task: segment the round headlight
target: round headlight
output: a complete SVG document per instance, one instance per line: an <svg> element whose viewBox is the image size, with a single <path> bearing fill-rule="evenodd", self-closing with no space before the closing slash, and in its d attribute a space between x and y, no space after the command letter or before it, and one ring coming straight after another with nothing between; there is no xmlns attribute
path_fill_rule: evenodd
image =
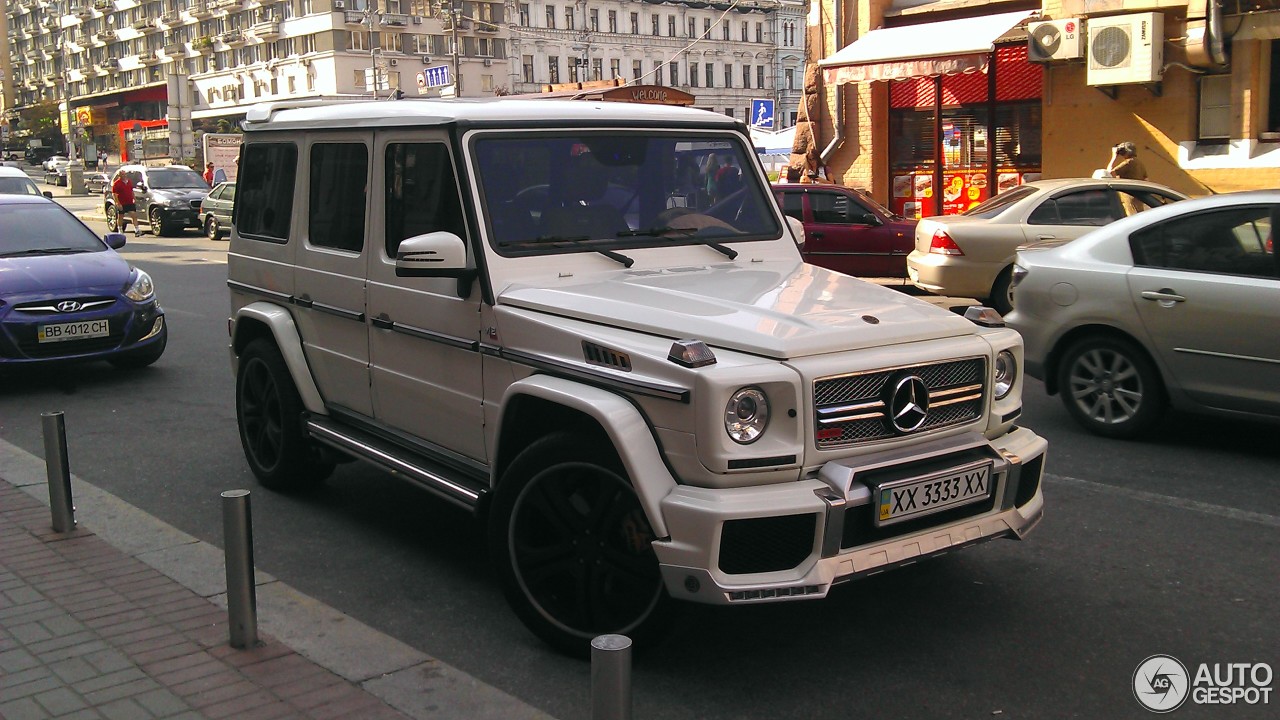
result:
<svg viewBox="0 0 1280 720"><path fill-rule="evenodd" d="M151 277L144 271L140 269L136 269L136 275L125 293L126 297L136 302L143 302L151 299L154 295L154 289Z"/></svg>
<svg viewBox="0 0 1280 720"><path fill-rule="evenodd" d="M1007 397L1014 386L1017 378L1017 367L1016 360L1012 352L1006 350L998 353L995 363L995 396L998 401Z"/></svg>
<svg viewBox="0 0 1280 720"><path fill-rule="evenodd" d="M730 437L737 443L748 444L759 438L763 433L767 425L769 414L768 400L763 391L756 387L744 387L735 392L727 403L725 411L725 428Z"/></svg>

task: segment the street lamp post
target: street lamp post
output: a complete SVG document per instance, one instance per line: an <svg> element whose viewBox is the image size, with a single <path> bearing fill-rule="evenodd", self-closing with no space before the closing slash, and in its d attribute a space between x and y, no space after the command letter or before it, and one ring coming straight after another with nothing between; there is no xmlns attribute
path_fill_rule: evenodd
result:
<svg viewBox="0 0 1280 720"><path fill-rule="evenodd" d="M462 8L460 0L450 0L450 7L452 31L454 97L461 97L461 86L460 65L461 49L459 45L459 24L461 17Z"/></svg>

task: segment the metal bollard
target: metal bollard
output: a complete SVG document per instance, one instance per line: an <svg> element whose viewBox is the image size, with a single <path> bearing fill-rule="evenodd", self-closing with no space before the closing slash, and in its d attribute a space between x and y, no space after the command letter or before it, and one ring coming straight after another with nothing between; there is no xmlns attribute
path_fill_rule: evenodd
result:
<svg viewBox="0 0 1280 720"><path fill-rule="evenodd" d="M591 642L591 720L632 720L631 669L632 640L624 635L608 634L595 637Z"/></svg>
<svg viewBox="0 0 1280 720"><path fill-rule="evenodd" d="M239 489L221 492L222 499L229 633L231 647L242 650L258 644L252 534L249 490Z"/></svg>
<svg viewBox="0 0 1280 720"><path fill-rule="evenodd" d="M63 411L41 413L44 442L52 525L54 531L60 533L72 532L75 528L75 523L65 430L65 420Z"/></svg>

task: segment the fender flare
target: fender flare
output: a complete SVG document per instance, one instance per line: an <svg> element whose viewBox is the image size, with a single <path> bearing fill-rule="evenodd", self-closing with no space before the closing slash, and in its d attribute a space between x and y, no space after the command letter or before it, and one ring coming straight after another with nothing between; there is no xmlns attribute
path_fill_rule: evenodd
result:
<svg viewBox="0 0 1280 720"><path fill-rule="evenodd" d="M296 324L288 310L272 303L260 301L251 303L239 309L236 314L231 350L234 369L238 370L237 336L240 332L242 320L251 319L267 327L281 353L305 408L309 412L315 414L327 414L322 396L315 384L309 369Z"/></svg>
<svg viewBox="0 0 1280 720"><path fill-rule="evenodd" d="M668 533L661 510L661 502L678 484L669 472L649 426L640 411L626 398L607 390L548 375L534 375L510 384L503 400L500 412L498 446L502 443L501 432L510 400L521 395L535 397L578 411L596 421L608 436L624 467L657 538L667 537Z"/></svg>

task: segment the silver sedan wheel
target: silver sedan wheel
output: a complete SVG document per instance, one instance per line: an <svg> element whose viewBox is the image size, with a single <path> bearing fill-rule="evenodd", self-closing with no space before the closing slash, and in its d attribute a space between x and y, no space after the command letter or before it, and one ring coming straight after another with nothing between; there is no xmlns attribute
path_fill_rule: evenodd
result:
<svg viewBox="0 0 1280 720"><path fill-rule="evenodd" d="M1111 437L1133 437L1151 428L1162 415L1166 402L1163 386L1157 370L1142 350L1130 341L1116 337L1094 337L1084 339L1071 346L1063 355L1058 384L1066 407L1078 422L1094 433Z"/></svg>

